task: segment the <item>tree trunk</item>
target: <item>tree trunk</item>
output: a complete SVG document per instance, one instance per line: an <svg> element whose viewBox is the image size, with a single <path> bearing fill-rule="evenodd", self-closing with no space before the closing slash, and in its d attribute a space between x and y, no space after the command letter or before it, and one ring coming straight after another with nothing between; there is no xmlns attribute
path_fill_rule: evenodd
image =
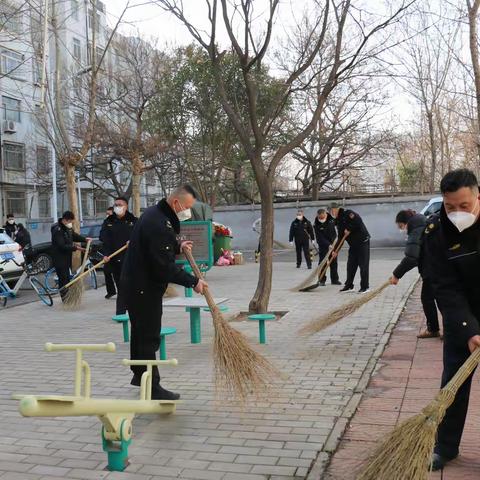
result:
<svg viewBox="0 0 480 480"><path fill-rule="evenodd" d="M73 165L66 158L61 160L63 162L65 174L66 187L69 209L73 212L75 216L74 225L74 230L79 233L80 229L80 222L79 215L78 200L76 186L75 166ZM80 252L74 252L72 255L72 269L75 270L80 266L81 259Z"/></svg>
<svg viewBox="0 0 480 480"><path fill-rule="evenodd" d="M476 143L478 158L479 163L480 161L480 69L478 45L477 18L480 2L476 0L472 6L468 0L467 1L469 20L469 41L471 57L474 75L476 95L477 117L476 133L477 133Z"/></svg>
<svg viewBox="0 0 480 480"><path fill-rule="evenodd" d="M143 165L137 153L135 155L132 162L132 201L133 213L136 217L140 217L141 207L141 200L140 189L142 177L142 170Z"/></svg>
<svg viewBox="0 0 480 480"><path fill-rule="evenodd" d="M272 284L273 262L273 245L274 223L273 192L272 180L267 177L263 182L259 183L261 200L261 235L260 239L261 247L260 264L258 281L255 293L249 304L249 311L256 313L267 313Z"/></svg>
<svg viewBox="0 0 480 480"><path fill-rule="evenodd" d="M435 180L437 164L437 155L435 141L435 135L433 119L433 114L429 109L427 112L427 117L429 133L429 141L431 160L431 169L430 173L429 190L432 194L435 190Z"/></svg>

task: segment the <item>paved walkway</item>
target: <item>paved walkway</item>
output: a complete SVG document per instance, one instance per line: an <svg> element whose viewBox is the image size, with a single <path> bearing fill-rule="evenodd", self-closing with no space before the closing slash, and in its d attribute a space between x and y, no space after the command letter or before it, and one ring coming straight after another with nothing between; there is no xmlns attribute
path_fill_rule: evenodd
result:
<svg viewBox="0 0 480 480"><path fill-rule="evenodd" d="M424 319L420 299L420 286L418 286L409 301L378 364L377 370L372 378L356 413L350 423L324 477L329 480L352 480L356 478L355 473L379 438L391 430L396 423L417 413L438 393L442 369L442 342L438 339L417 340L416 335L420 328L424 328ZM468 418L461 446L461 455L445 469L442 476L440 472L431 474L431 480L472 480L480 478L480 448L478 442L478 427L480 423L480 383L478 376L474 377Z"/></svg>
<svg viewBox="0 0 480 480"><path fill-rule="evenodd" d="M137 388L129 386L130 373L120 362L129 355L129 346L122 342L121 326L112 323L113 301L104 301L102 290L86 292L82 309L76 312L64 312L57 302L52 309L35 302L0 312L1 336L0 363L0 479L118 479L147 480L152 479L269 480L304 479L318 455L331 440L337 437L363 390L403 305L405 295L416 276L413 272L397 287L390 287L377 299L346 319L315 336L297 342L296 331L317 315L352 299L352 294L338 295L338 287L328 286L309 293L290 293L289 288L308 275L306 270L297 270L292 263L276 262L274 266L274 285L270 306L272 310L288 310L288 314L279 321L268 325L268 343L259 349L289 377L280 384L279 393L267 402L250 405L244 412L233 405L216 405L213 396L211 347L213 332L209 315L202 313L203 341L199 346L189 344L188 313L175 309L165 311L164 325L176 327L179 332L167 340L169 356L179 359L179 366L161 369L163 386L180 392L184 401L175 415L164 418L143 414L134 420L134 435L130 451L130 466L122 473L105 471L106 455L102 452L99 422L94 418L23 418L18 414L18 403L10 399L11 393L71 393L74 359L71 353L44 353L44 342L97 343L116 341L117 353L94 353L85 355L92 368L92 395L134 399L138 394ZM256 285L258 265L248 264L244 266L213 269L207 277L214 295L230 297L231 311L245 310ZM373 286L383 283L396 264L399 253L392 253L373 260L371 267L371 282ZM258 327L250 322L239 322L234 324L255 344L258 340ZM344 277L345 264L341 261L340 271Z"/></svg>

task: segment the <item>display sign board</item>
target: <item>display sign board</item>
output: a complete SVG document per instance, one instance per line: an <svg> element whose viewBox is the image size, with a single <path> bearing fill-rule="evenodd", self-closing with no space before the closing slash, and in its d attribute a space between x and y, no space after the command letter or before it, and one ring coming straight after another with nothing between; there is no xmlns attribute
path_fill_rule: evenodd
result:
<svg viewBox="0 0 480 480"><path fill-rule="evenodd" d="M188 240L193 242L193 246L192 253L198 265L204 270L210 269L213 265L212 225L211 221L188 221L180 223L180 231L179 240L184 241ZM189 264L188 263L183 254L177 255L176 263L179 264Z"/></svg>

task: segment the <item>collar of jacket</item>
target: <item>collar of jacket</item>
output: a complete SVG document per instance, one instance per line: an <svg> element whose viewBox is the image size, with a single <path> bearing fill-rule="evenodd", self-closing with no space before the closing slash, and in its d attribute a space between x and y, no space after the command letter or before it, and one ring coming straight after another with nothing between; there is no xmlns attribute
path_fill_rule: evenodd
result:
<svg viewBox="0 0 480 480"><path fill-rule="evenodd" d="M170 221L173 227L174 231L178 234L180 233L180 223L178 218L175 212L174 211L167 202L166 199L162 199L157 205L157 207L161 212L165 214Z"/></svg>
<svg viewBox="0 0 480 480"><path fill-rule="evenodd" d="M462 232L459 232L455 225L449 220L443 204L442 204L440 212L440 223L441 229L448 243L455 242L460 238L464 238L473 232L480 230L480 218L477 219L476 223L467 229Z"/></svg>
<svg viewBox="0 0 480 480"><path fill-rule="evenodd" d="M127 210L127 211L123 217L121 218L120 218L114 213L108 217L107 218L106 220L109 221L118 221L133 222L137 219L136 218L131 212Z"/></svg>

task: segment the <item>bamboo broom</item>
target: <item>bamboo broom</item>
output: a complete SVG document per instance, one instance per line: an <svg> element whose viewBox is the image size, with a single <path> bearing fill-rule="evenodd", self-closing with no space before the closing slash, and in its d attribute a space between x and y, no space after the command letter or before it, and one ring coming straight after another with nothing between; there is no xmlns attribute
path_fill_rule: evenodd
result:
<svg viewBox="0 0 480 480"><path fill-rule="evenodd" d="M65 290L69 289L78 282L93 271L104 265L107 260L103 259L88 270L84 271L77 276L59 290ZM128 248L128 244L125 244L124 246L117 250L109 256L110 259L116 256L121 253ZM87 258L87 254L84 259L84 263L86 263L85 258ZM82 288L82 292L84 287L79 287ZM84 269L84 264L83 267ZM68 291L67 294L68 296ZM81 296L80 299L81 301Z"/></svg>
<svg viewBox="0 0 480 480"><path fill-rule="evenodd" d="M67 309L73 309L77 308L81 304L81 300L83 296L84 290L84 286L83 282L77 282L70 287L67 291L65 296L63 300L63 307ZM91 240L88 240L86 246L82 263L79 270L79 274L84 272L86 264L89 258L89 254L91 245Z"/></svg>
<svg viewBox="0 0 480 480"><path fill-rule="evenodd" d="M434 399L418 414L409 418L396 427L375 450L369 462L361 472L357 480L427 480L429 475L431 460L435 443L436 434L438 427L442 421L448 408L453 402L461 386L472 373L480 361L480 348L477 348L469 357L445 387L441 389Z"/></svg>
<svg viewBox="0 0 480 480"><path fill-rule="evenodd" d="M268 392L274 379L280 375L279 371L264 357L252 348L243 334L230 326L215 303L208 287L203 292L212 315L215 332L213 349L214 361L214 375L217 394L223 392L227 397L235 400L242 404L246 403L248 396L252 394L258 398ZM186 250L184 253L195 275L199 278L203 278L190 250Z"/></svg>
<svg viewBox="0 0 480 480"><path fill-rule="evenodd" d="M350 315L360 308L362 306L380 294L386 287L390 285L390 281L388 279L387 281L375 289L348 303L334 309L314 320L300 329L299 334L302 335L311 335L316 333L337 322L346 316Z"/></svg>
<svg viewBox="0 0 480 480"><path fill-rule="evenodd" d="M333 244L329 247L329 251L322 261L316 268L303 282L290 291L298 292L297 291L305 292L310 291L316 288L320 285L321 278L324 276L330 265L334 259L331 252L334 252L338 254L344 243L349 234L350 233L345 233L342 239L336 238ZM318 280L314 283L312 283L316 279Z"/></svg>

